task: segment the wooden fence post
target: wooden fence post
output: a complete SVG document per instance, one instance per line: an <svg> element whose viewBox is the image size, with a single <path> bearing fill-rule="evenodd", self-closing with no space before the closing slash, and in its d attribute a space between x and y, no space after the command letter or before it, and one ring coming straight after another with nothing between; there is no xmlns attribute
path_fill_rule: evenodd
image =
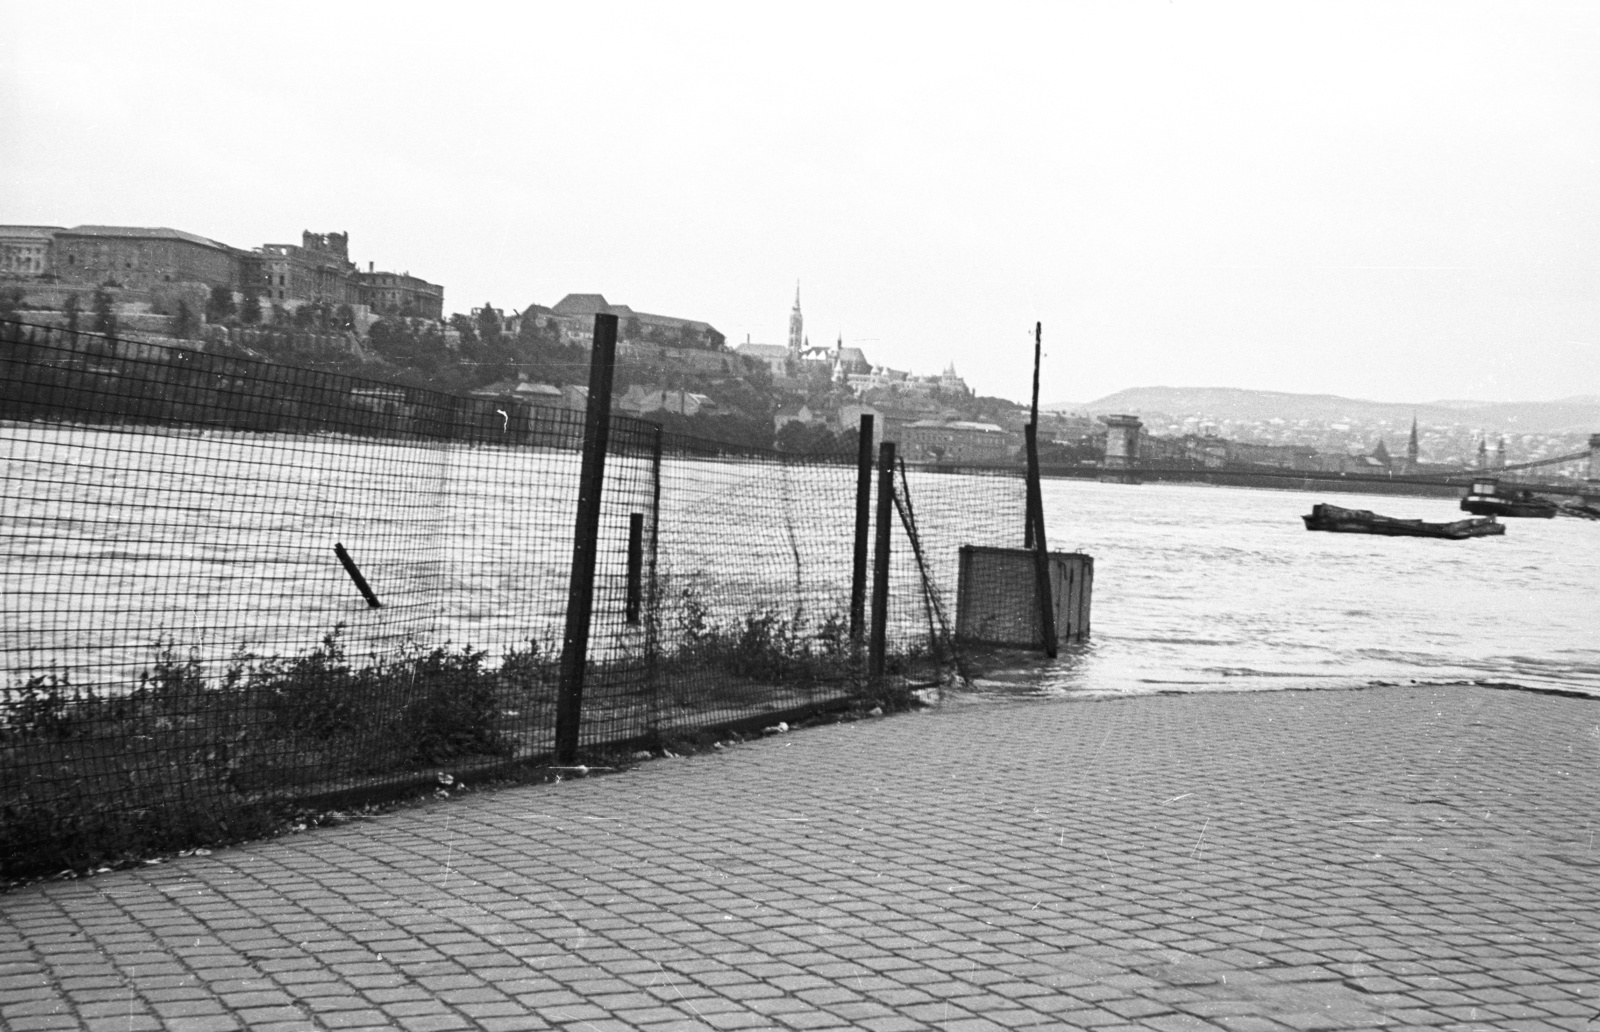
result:
<svg viewBox="0 0 1600 1032"><path fill-rule="evenodd" d="M579 744L583 686L592 611L594 580L606 452L609 440L611 396L614 372L618 317L599 312L595 316L572 563L556 713L556 756L558 763L572 763Z"/></svg>
<svg viewBox="0 0 1600 1032"><path fill-rule="evenodd" d="M854 548L850 614L850 633L852 642L859 647L864 632L868 546L871 522L871 485L874 418L871 414L861 414L859 429Z"/></svg>
<svg viewBox="0 0 1600 1032"><path fill-rule="evenodd" d="M1036 424L1030 423L1025 428L1025 439L1027 455L1027 496L1035 564L1036 590L1044 651L1049 658L1057 657L1057 631L1050 579L1050 562L1047 547L1042 506L1042 496L1038 461Z"/></svg>
<svg viewBox="0 0 1600 1032"><path fill-rule="evenodd" d="M876 680L885 674L886 656L886 636L893 508L895 456L895 442L885 441L879 447L879 474L871 626L869 646L868 675Z"/></svg>

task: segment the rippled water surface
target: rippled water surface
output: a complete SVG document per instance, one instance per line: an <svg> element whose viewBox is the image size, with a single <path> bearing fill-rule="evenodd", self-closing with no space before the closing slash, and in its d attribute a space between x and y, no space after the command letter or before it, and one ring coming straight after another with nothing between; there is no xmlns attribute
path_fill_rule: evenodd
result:
<svg viewBox="0 0 1600 1032"><path fill-rule="evenodd" d="M134 679L160 639L219 663L240 646L265 654L296 654L342 623L353 655L406 642L470 642L494 654L529 637L556 642L564 613L576 478L576 454L273 435L162 433L20 424L0 427L0 581L0 683L60 670L77 683ZM1092 642L986 689L1003 693L1140 692L1482 679L1600 693L1600 522L1508 519L1505 537L1452 541L1306 532L1300 518L1317 501L1439 521L1462 517L1454 499L1300 493L1168 484L1122 485L1063 480L1043 484L1051 546L1088 551L1096 560ZM668 606L689 586L719 619L736 620L766 601L802 602L816 620L847 599L855 474L850 469L670 460L663 467L660 573ZM928 567L952 597L959 543L1020 544L1020 481L913 474L910 481ZM611 462L601 546L614 574L597 604L624 644L621 567L628 513L651 506L650 477L637 459ZM891 629L918 631L924 618L915 564L897 536ZM329 551L334 540L347 544L384 595L383 609L368 610Z"/></svg>
<svg viewBox="0 0 1600 1032"><path fill-rule="evenodd" d="M1486 680L1600 693L1600 523L1563 518L1506 520L1506 536L1456 541L1307 532L1300 518L1318 501L1405 518L1447 521L1463 517L1455 499L1283 492L1190 485L1126 485L1050 480L1043 485L1050 547L1081 550L1095 556L1092 643L1063 650L1062 659L987 685L991 691L1062 693L1344 686L1382 682Z"/></svg>

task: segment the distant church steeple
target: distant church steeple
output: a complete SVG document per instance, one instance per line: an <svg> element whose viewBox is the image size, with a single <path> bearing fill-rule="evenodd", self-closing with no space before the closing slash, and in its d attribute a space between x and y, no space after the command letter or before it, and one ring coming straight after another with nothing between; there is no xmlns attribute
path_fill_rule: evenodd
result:
<svg viewBox="0 0 1600 1032"><path fill-rule="evenodd" d="M804 345L803 322L800 299L800 288L797 280L796 295L794 305L791 311L789 322L788 347L792 357L798 358Z"/></svg>
<svg viewBox="0 0 1600 1032"><path fill-rule="evenodd" d="M1488 469L1488 454L1486 436L1480 438L1477 456L1477 467L1480 471Z"/></svg>
<svg viewBox="0 0 1600 1032"><path fill-rule="evenodd" d="M1417 420L1414 415L1407 448L1407 470L1414 470L1419 464L1419 441Z"/></svg>

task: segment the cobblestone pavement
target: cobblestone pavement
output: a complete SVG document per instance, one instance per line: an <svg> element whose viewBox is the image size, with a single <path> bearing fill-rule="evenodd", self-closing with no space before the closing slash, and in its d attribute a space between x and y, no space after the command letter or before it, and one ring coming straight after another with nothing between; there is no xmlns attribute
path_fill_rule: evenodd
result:
<svg viewBox="0 0 1600 1032"><path fill-rule="evenodd" d="M461 1029L948 1029L954 1032L1015 1028L1300 1030L1373 1026L1600 1030L1600 702L1469 687L1399 688L955 706L937 712L807 730L604 777L476 795L352 824L80 881L37 885L0 898L0 1025L7 1029Z"/></svg>

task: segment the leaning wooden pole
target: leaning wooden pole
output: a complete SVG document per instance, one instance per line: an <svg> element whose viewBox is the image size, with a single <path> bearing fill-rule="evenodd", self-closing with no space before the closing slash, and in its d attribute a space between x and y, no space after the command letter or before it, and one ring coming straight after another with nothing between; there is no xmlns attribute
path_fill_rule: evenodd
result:
<svg viewBox="0 0 1600 1032"><path fill-rule="evenodd" d="M1038 423L1038 407L1040 372L1042 345L1042 322L1036 321L1035 336L1035 345L1030 412L1030 424L1037 427ZM1025 518L1024 548L1032 548L1034 543L1034 529L1033 494L1030 490L1027 503L1028 509Z"/></svg>
<svg viewBox="0 0 1600 1032"><path fill-rule="evenodd" d="M583 686L592 611L594 581L606 450L608 445L612 386L614 373L618 318L610 314L596 314L595 318L573 552L556 713L556 762L566 764L574 762L579 744Z"/></svg>
<svg viewBox="0 0 1600 1032"><path fill-rule="evenodd" d="M1057 631L1050 579L1050 563L1045 534L1037 440L1039 383L1042 348L1042 322L1036 322L1034 364L1030 421L1025 430L1027 469L1026 477L1027 547L1034 549L1036 580L1036 590L1044 651L1048 657L1055 658L1058 652Z"/></svg>
<svg viewBox="0 0 1600 1032"><path fill-rule="evenodd" d="M865 631L865 608L871 520L871 502L873 455L874 417L870 414L861 414L859 423L858 460L852 581L850 611L850 638L856 647L860 647Z"/></svg>
<svg viewBox="0 0 1600 1032"><path fill-rule="evenodd" d="M334 552L358 590L372 609L380 608L381 603L362 574L352 558L342 544L336 542L334 546Z"/></svg>
<svg viewBox="0 0 1600 1032"><path fill-rule="evenodd" d="M868 676L878 680L884 676L886 667L886 639L891 551L891 534L893 514L895 451L895 442L885 441L879 447L879 474L871 622L868 661Z"/></svg>
<svg viewBox="0 0 1600 1032"><path fill-rule="evenodd" d="M1058 656L1057 631L1050 579L1050 564L1044 525L1037 448L1037 430L1035 424L1031 423L1024 427L1028 466L1027 481L1027 505L1030 515L1030 527L1032 531L1036 589L1043 646L1046 655L1051 658Z"/></svg>

